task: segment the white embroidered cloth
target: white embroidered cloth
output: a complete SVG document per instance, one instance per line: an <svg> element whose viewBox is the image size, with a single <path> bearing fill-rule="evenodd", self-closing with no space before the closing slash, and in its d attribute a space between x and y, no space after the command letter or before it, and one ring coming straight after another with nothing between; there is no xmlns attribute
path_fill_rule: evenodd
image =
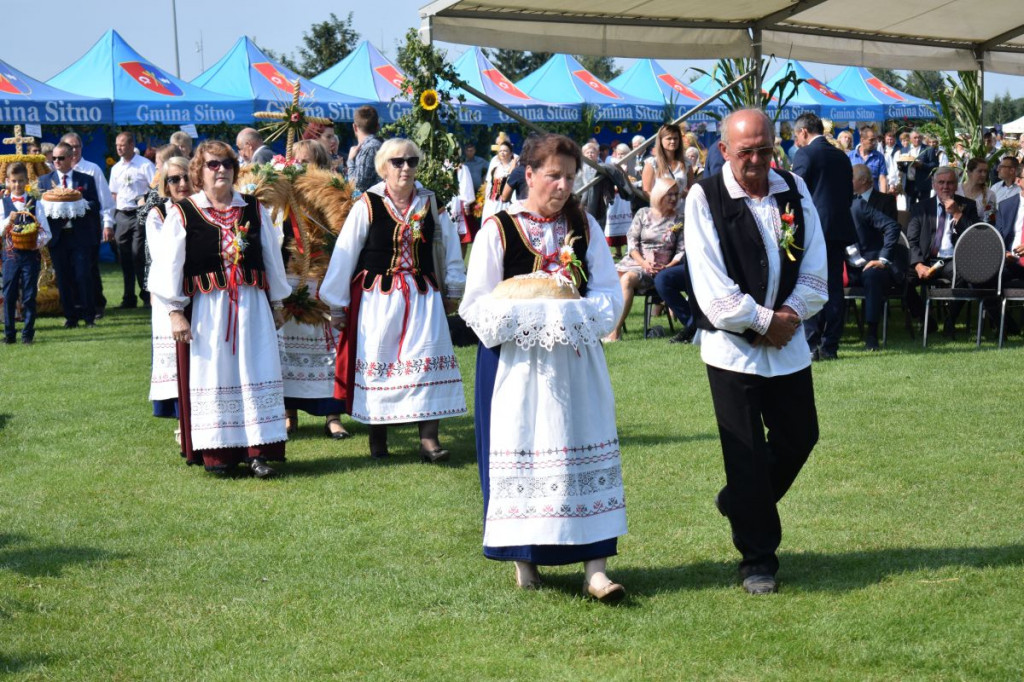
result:
<svg viewBox="0 0 1024 682"><path fill-rule="evenodd" d="M40 204L43 208L48 219L60 219L64 220L78 218L84 216L88 209L88 202L83 199L67 202L56 202L40 199Z"/></svg>
<svg viewBox="0 0 1024 682"><path fill-rule="evenodd" d="M467 314L465 321L488 348L510 341L525 349L538 345L550 351L556 345L565 345L577 349L582 346L599 345L605 325L601 321L603 317L593 302L586 299L499 299L487 294L480 298L477 304Z"/></svg>

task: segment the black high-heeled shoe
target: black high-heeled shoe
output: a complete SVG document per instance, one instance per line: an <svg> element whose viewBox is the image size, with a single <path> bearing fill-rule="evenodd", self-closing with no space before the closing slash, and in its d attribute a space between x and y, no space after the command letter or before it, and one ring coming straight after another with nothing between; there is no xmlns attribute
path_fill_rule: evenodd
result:
<svg viewBox="0 0 1024 682"><path fill-rule="evenodd" d="M338 418L328 419L324 426L325 435L335 440L348 439L351 435L344 427ZM342 430L337 432L332 431L330 427L332 423L337 423Z"/></svg>
<svg viewBox="0 0 1024 682"><path fill-rule="evenodd" d="M435 448L427 448L421 444L420 451L421 461L428 463L435 463L448 460L450 456L450 451L439 446Z"/></svg>

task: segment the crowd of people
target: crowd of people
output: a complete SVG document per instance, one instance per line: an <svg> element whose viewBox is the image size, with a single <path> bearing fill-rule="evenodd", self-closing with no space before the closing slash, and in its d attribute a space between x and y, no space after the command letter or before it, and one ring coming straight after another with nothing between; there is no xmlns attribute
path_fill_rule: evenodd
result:
<svg viewBox="0 0 1024 682"><path fill-rule="evenodd" d="M727 481L714 503L731 524L745 590L755 595L775 591L781 528L775 506L794 481L818 438L810 363L837 358L844 321L844 285L865 288L865 347L879 349L878 325L889 289L909 277L925 283L952 278L951 253L959 236L981 219L993 223L1005 240L1008 277L1024 278L1024 176L1017 156L1005 154L997 164L999 182L989 187L989 161L973 157L954 169L915 131L906 132L906 147L869 126L832 139L818 116L804 113L793 125L793 150L784 153L772 122L759 110L737 110L723 121L721 140L706 149L685 125L661 125L648 152L641 137L607 148L553 134L528 137L517 155L509 135L497 136L489 163L470 145L457 169L458 194L445 206L416 179L423 153L410 139L380 139L377 111L363 106L353 121L354 146L343 156L333 127L311 123L286 162L347 179L348 205L325 271L313 279L311 293L327 310L323 325L286 317L285 304L296 290L285 221L239 184L242 169L278 162L256 129L244 128L231 144L175 133L167 144L141 154L131 131L119 133L109 178L81 157L81 139L72 132L46 152L53 171L37 179L39 189L70 188L81 194L74 211L28 197L26 165L8 163L2 210L5 343L15 342L16 303L22 306L24 344L34 341L40 248L50 249L66 327L94 326L107 310L97 263L101 240L116 245L123 286L120 308L151 308L152 368L150 395L155 416L177 419L175 436L185 461L217 474L272 477L301 411L323 418L327 438L348 438L342 414L367 427L369 457L389 459L388 429L416 423L421 461L435 464L451 457L441 438L440 420L468 412L448 317L457 312L477 336L474 423L484 511L484 555L515 564L515 582L525 590L542 586L541 566L582 562L585 594L611 604L626 594L605 572L627 523L613 396L602 344L619 341L634 297L652 292L681 327L673 343L700 343L720 434ZM507 282L542 275L577 294L546 308L506 301L496 294ZM30 220L39 226L32 249L13 242L14 228ZM910 245L905 262L895 255L902 231ZM951 334L958 310L952 305L945 321Z"/></svg>

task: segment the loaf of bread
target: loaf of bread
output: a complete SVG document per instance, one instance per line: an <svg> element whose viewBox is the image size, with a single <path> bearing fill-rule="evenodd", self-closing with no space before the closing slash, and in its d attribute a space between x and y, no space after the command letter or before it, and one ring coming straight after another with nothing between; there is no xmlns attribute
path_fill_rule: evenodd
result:
<svg viewBox="0 0 1024 682"><path fill-rule="evenodd" d="M55 187L48 190L42 194L42 199L51 202L70 202L77 201L82 199L82 195L80 191L71 188Z"/></svg>
<svg viewBox="0 0 1024 682"><path fill-rule="evenodd" d="M512 277L501 282L492 293L492 297L502 299L515 299L519 300L540 299L580 299L580 294L576 287L570 282L561 277L557 277L549 273L540 271L534 273Z"/></svg>

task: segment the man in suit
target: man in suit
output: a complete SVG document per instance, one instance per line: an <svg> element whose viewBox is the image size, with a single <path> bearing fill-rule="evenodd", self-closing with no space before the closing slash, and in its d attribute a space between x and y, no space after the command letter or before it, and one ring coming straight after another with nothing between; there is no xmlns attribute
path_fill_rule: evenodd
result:
<svg viewBox="0 0 1024 682"><path fill-rule="evenodd" d="M92 274L93 256L101 237L100 203L95 181L87 174L73 170L75 156L71 147L63 142L55 146L53 154L54 172L38 179L38 189L43 192L55 187L65 187L79 190L89 206L84 216L70 219L50 218L52 237L49 248L56 275L61 303L66 320L64 324L65 328L77 327L81 319L87 328L95 326L96 310Z"/></svg>
<svg viewBox="0 0 1024 682"><path fill-rule="evenodd" d="M243 128L236 137L236 146L238 150L240 166L246 166L254 164L263 164L271 162L274 155L273 150L263 144L263 138L255 128Z"/></svg>
<svg viewBox="0 0 1024 682"><path fill-rule="evenodd" d="M878 322L882 314L885 298L892 284L900 281L904 275L893 255L899 239L900 227L896 220L871 205L871 198L876 195L893 199L895 198L873 189L873 175L868 166L860 164L853 167L853 184L854 198L850 209L857 236L857 244L860 254L866 262L859 267L848 263L847 270L851 286L862 286L865 291L864 315L866 328L865 349L878 352Z"/></svg>
<svg viewBox="0 0 1024 682"><path fill-rule="evenodd" d="M921 133L915 130L910 133L911 146L906 151L916 159L908 166L905 189L908 206L912 208L916 204L928 198L931 191L931 175L939 166L939 160L937 150L931 146L923 143L923 139Z"/></svg>
<svg viewBox="0 0 1024 682"><path fill-rule="evenodd" d="M908 239L910 246L910 264L920 281L926 285L939 280L952 281L953 269L952 257L955 244L961 233L979 220L975 202L954 193L958 185L956 171L952 167L944 166L937 169L932 176L932 185L937 196L926 198L914 206L908 229ZM955 320L963 306L962 302L955 301L950 304L950 313L945 323L944 334L949 337L953 337Z"/></svg>
<svg viewBox="0 0 1024 682"><path fill-rule="evenodd" d="M824 127L820 118L811 112L799 116L794 125L794 141L798 149L793 162L793 171L805 181L819 216L825 240L828 275L828 299L820 313L805 322L805 331L813 358L823 360L836 359L842 330L844 301L843 290L843 266L846 254L846 246L855 242L857 238L850 212L850 199L852 183L852 166L846 154L829 143L824 136Z"/></svg>
<svg viewBox="0 0 1024 682"><path fill-rule="evenodd" d="M1007 261L1004 269L1004 281L1018 280L1024 280L1024 184L1024 166L1016 164L1016 180L1017 194L1001 201L998 207L995 227L1003 237L1006 250Z"/></svg>

